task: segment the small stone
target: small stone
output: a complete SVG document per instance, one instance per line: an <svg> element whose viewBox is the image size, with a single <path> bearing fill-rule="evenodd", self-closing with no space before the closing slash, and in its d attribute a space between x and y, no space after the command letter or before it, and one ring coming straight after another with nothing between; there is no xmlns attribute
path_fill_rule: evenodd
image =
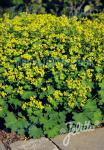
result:
<svg viewBox="0 0 104 150"><path fill-rule="evenodd" d="M50 141L46 138L42 137L44 138L36 139L32 139L25 141L18 141L14 143L13 142L10 146L11 148L11 150L58 150L56 146Z"/></svg>
<svg viewBox="0 0 104 150"><path fill-rule="evenodd" d="M6 149L2 142L0 142L0 150L6 150Z"/></svg>

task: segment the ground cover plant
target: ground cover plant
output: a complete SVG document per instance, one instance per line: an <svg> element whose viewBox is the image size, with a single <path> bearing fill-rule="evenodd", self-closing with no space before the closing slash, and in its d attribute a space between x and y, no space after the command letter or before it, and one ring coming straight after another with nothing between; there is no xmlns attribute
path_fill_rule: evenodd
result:
<svg viewBox="0 0 104 150"><path fill-rule="evenodd" d="M85 121L89 121L95 126L97 121L101 122L104 118L104 15L103 13L93 16L94 19L90 20L86 18L78 20L76 16L69 19L64 16L58 17L49 14L41 15L36 15L23 13L11 20L7 17L4 19L0 19L0 90L0 118L1 122L0 126L18 134L25 134L31 137L37 137L44 136L53 137L60 133L61 128L65 128L68 132L67 122L72 121L84 123Z"/></svg>

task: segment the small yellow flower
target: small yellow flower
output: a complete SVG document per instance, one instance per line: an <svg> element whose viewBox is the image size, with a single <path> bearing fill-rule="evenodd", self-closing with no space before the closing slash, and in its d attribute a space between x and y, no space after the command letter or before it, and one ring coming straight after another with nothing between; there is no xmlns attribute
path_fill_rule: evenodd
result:
<svg viewBox="0 0 104 150"><path fill-rule="evenodd" d="M60 92L62 91L56 90L55 91L53 94L53 96L57 99L59 99L63 94Z"/></svg>

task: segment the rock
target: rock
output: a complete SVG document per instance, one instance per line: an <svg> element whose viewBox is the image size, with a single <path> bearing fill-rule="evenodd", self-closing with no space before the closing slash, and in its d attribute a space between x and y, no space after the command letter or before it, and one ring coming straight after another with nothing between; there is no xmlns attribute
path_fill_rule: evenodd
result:
<svg viewBox="0 0 104 150"><path fill-rule="evenodd" d="M18 141L14 143L13 142L10 146L11 148L11 150L58 150L56 146L50 141L46 138L42 137L44 138L38 139L32 139L25 141Z"/></svg>
<svg viewBox="0 0 104 150"><path fill-rule="evenodd" d="M6 149L2 142L0 142L0 150L6 150Z"/></svg>
<svg viewBox="0 0 104 150"><path fill-rule="evenodd" d="M52 139L54 142L55 143L61 148L59 149L66 150L104 150L104 128L100 128L98 129L93 130L95 131L84 132L73 136L69 136L68 134L57 136L56 138Z"/></svg>

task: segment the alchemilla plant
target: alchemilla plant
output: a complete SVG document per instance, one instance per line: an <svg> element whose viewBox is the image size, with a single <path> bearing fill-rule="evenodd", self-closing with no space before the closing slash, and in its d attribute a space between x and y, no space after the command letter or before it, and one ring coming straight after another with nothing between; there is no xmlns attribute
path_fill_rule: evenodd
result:
<svg viewBox="0 0 104 150"><path fill-rule="evenodd" d="M58 17L48 14L40 15L24 14L24 13L11 20L7 17L4 20L0 18L0 90L0 117L3 121L3 126L19 134L27 134L31 137L37 137L44 136L53 137L60 133L61 128L63 128L67 122L73 120L76 122L82 122L90 120L92 124L96 124L96 120L100 122L104 119L104 14L102 13L90 20L86 18L79 20L75 17L69 19L64 16ZM68 129L66 125L66 132Z"/></svg>

